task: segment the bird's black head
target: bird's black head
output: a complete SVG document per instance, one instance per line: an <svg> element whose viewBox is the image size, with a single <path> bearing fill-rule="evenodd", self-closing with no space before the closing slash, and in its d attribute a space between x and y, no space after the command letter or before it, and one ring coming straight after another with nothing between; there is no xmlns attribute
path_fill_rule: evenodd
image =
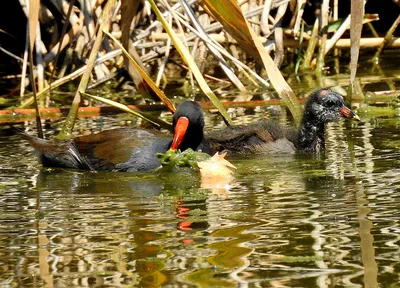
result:
<svg viewBox="0 0 400 288"><path fill-rule="evenodd" d="M171 147L172 150L181 149L182 151L191 148L195 151L202 141L204 137L203 131L204 125L204 119L203 110L199 104L195 102L191 101L185 101L179 105L173 117L174 137Z"/></svg>
<svg viewBox="0 0 400 288"><path fill-rule="evenodd" d="M315 124L325 124L329 122L336 121L342 118L345 118L359 120L358 116L350 109L345 105L343 98L341 95L328 89L316 89L311 95L307 101L305 105L304 120L311 121L315 121L314 125Z"/></svg>

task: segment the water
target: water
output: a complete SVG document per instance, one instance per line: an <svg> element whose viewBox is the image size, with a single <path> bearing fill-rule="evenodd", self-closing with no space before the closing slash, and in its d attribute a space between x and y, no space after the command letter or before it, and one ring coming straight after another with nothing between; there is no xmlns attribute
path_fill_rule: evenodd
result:
<svg viewBox="0 0 400 288"><path fill-rule="evenodd" d="M398 170L400 163L400 147L399 118L373 118L360 123L339 122L329 126L326 132L327 140L325 157L269 156L238 157L230 159L238 168L232 181L219 189L204 187L198 174L185 169L174 173L97 173L58 169L44 169L40 167L29 146L18 137L2 134L0 150L0 282L2 287L162 287L386 287L396 287L400 281L399 249L400 239L399 195L400 181ZM96 123L100 128L108 128L108 118L99 117ZM81 120L77 125L85 126L86 120Z"/></svg>

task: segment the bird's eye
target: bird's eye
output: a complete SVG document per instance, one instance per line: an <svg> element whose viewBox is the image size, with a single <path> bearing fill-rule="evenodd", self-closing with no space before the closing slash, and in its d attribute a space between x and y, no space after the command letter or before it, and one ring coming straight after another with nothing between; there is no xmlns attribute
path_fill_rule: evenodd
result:
<svg viewBox="0 0 400 288"><path fill-rule="evenodd" d="M327 103L327 107L331 107L335 105L335 101L331 100L329 100L325 103Z"/></svg>

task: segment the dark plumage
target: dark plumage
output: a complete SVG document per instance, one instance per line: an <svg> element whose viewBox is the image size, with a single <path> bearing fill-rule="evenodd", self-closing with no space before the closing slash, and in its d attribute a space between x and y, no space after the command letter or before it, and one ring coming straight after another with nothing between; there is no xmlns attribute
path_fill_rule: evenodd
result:
<svg viewBox="0 0 400 288"><path fill-rule="evenodd" d="M270 121L259 121L249 125L239 125L212 132L204 137L203 130L204 125L203 110L197 103L190 101L183 102L178 108L173 118L174 134L174 139L158 132L135 128L123 128L104 131L94 135L80 136L68 141L43 140L26 134L22 134L34 147L43 166L48 167L60 167L90 170L121 171L142 171L154 169L161 165L155 153L165 153L169 148L185 150L189 148L211 154L220 151L226 150L232 154L267 153L317 153L324 150L324 130L325 124L343 118L358 119L357 115L345 106L342 96L328 89L318 89L312 93L305 105L304 114L298 130L281 126L277 123Z"/></svg>
<svg viewBox="0 0 400 288"><path fill-rule="evenodd" d="M226 150L232 154L267 153L317 153L323 151L325 146L324 133L325 124L344 118L355 119L359 120L358 116L345 105L342 96L328 89L318 89L311 94L305 105L304 114L300 126L298 130L281 126L277 123L270 121L262 120L249 125L243 125L231 126L221 130L211 132L205 136L211 151L219 151Z"/></svg>
<svg viewBox="0 0 400 288"><path fill-rule="evenodd" d="M30 141L44 167L60 167L82 169L86 170L123 171L142 171L154 169L160 166L160 162L155 153L165 153L169 148L185 150L191 148L194 150L207 150L204 152L209 152L204 144L203 129L204 125L203 110L198 104L192 101L186 101L179 105L173 118L174 134L174 139L156 131L152 131L138 128L122 128L103 131L97 134L92 135L80 136L67 141L45 140L25 134L21 134L24 138Z"/></svg>

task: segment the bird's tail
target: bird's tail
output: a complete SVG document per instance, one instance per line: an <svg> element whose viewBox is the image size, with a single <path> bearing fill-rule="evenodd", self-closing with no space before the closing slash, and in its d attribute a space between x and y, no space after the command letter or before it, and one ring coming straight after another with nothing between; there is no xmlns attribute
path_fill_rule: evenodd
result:
<svg viewBox="0 0 400 288"><path fill-rule="evenodd" d="M87 159L80 154L73 140L60 141L56 140L49 140L43 139L33 136L18 128L12 127L13 131L24 139L30 142L31 146L34 148L37 155L40 161L44 167L56 167L69 168L82 169L86 170L95 171L95 170Z"/></svg>

